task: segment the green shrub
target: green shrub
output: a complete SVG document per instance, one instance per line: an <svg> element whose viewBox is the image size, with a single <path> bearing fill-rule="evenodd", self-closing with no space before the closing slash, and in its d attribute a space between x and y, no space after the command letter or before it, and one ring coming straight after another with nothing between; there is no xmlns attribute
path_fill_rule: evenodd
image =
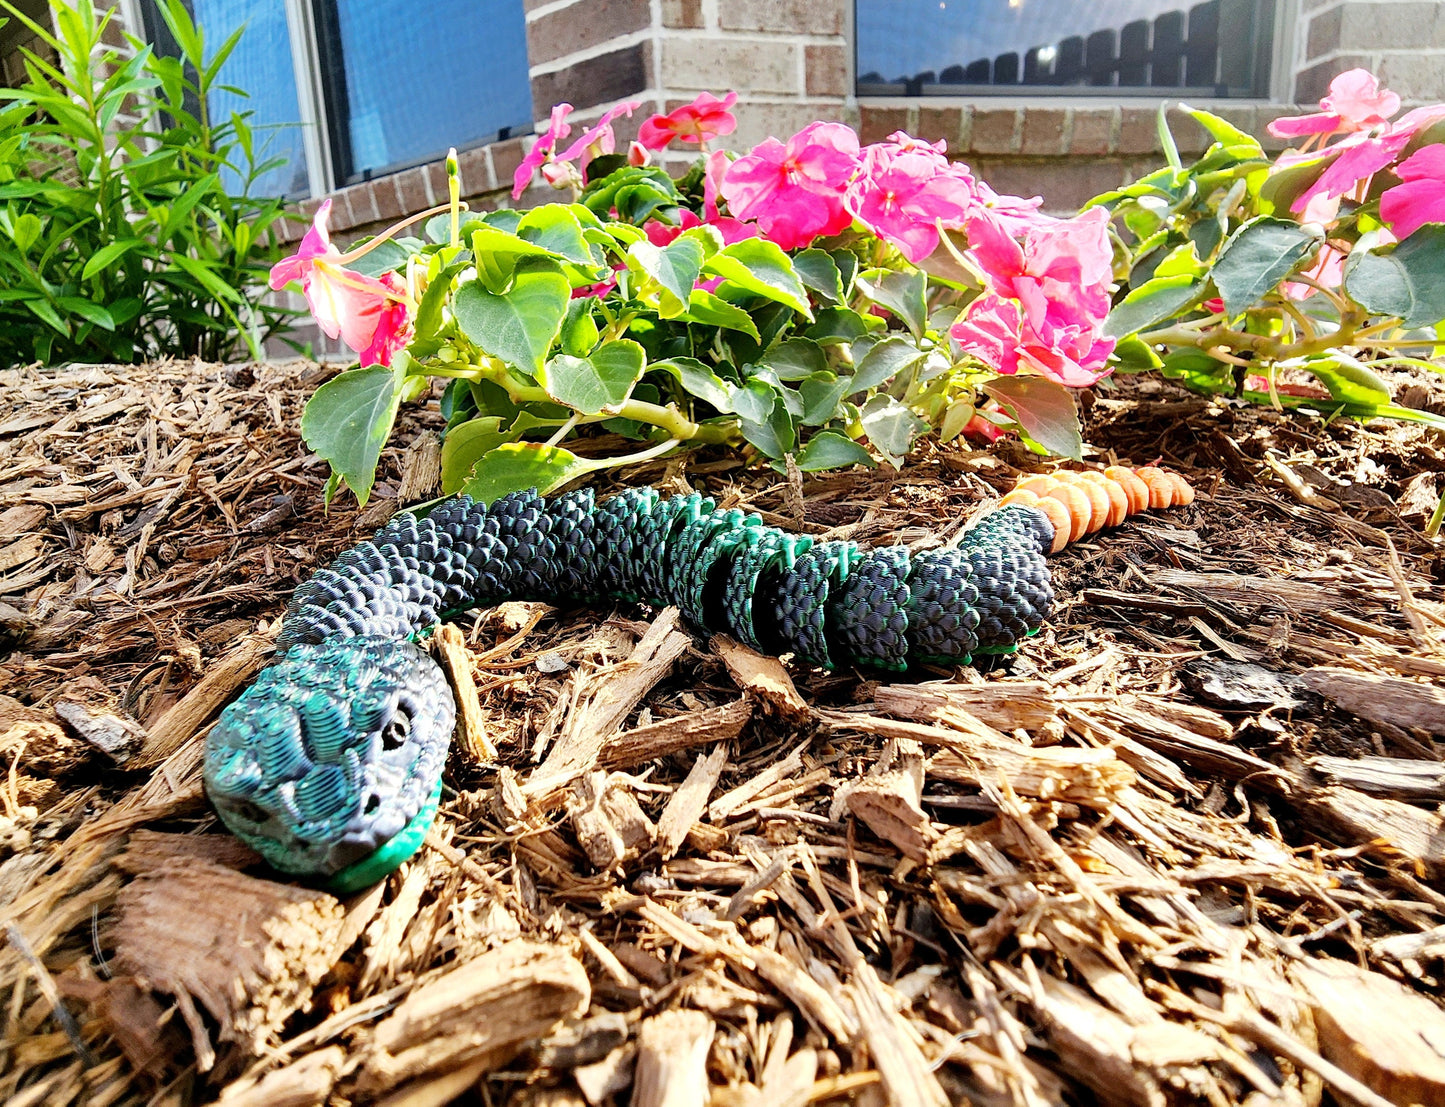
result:
<svg viewBox="0 0 1445 1107"><path fill-rule="evenodd" d="M182 52L179 58L157 57L148 45L132 37L132 58L101 41L114 12L97 13L92 0L51 0L56 32L33 22L6 0L0 6L55 51L56 64L26 50L27 81L19 89L0 89L0 360L5 363L86 361L131 362L170 353L220 361L245 350L258 357L261 341L284 330L292 312L262 303L267 268L279 254L276 223L284 213L283 200L249 196L253 181L274 163L257 164L248 112L218 122L207 117L206 101L240 35L239 29L207 57L204 38L179 0L161 0L159 8Z"/></svg>

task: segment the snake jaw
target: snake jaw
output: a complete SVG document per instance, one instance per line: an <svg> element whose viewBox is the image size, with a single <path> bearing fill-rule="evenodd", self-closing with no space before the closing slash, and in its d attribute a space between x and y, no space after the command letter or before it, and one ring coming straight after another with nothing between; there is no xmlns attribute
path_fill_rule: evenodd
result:
<svg viewBox="0 0 1445 1107"><path fill-rule="evenodd" d="M223 713L207 738L204 780L207 793L225 825L281 871L325 878L356 865L408 828L435 797L455 721L455 705L442 670L421 649L405 641L378 637L350 637L294 646Z"/></svg>

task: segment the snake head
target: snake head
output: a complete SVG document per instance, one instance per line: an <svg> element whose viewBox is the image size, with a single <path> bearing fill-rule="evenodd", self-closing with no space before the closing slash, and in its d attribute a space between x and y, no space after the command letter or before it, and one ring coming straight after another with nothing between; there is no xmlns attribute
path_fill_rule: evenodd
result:
<svg viewBox="0 0 1445 1107"><path fill-rule="evenodd" d="M222 714L206 739L204 780L207 793L224 824L276 868L297 875L332 878L346 871L366 871L375 879L404 860L419 844L434 809L455 718L455 702L442 670L425 652L409 642L381 637L351 637L292 647ZM386 867L357 870L380 851L388 858Z"/></svg>

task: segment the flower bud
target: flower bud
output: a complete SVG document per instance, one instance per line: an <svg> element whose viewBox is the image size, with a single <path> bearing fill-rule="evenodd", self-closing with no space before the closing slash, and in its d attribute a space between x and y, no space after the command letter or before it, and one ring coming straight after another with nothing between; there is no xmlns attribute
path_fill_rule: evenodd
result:
<svg viewBox="0 0 1445 1107"><path fill-rule="evenodd" d="M635 167L648 166L652 161L651 151L638 141L634 140L628 145L627 160L628 165Z"/></svg>
<svg viewBox="0 0 1445 1107"><path fill-rule="evenodd" d="M573 176L573 169L569 163L557 162L547 162L540 167L541 177L554 189L563 190L571 187Z"/></svg>

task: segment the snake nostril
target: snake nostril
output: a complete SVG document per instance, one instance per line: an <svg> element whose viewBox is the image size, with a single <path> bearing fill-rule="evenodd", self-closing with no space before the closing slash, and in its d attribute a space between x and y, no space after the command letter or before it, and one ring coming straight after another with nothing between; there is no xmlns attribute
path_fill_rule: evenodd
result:
<svg viewBox="0 0 1445 1107"><path fill-rule="evenodd" d="M389 751L400 749L406 742L409 736L411 727L411 716L405 708L399 706L392 718L383 729L381 733L383 749Z"/></svg>
<svg viewBox="0 0 1445 1107"><path fill-rule="evenodd" d="M381 802L380 797L374 793L368 797L363 813L370 815L379 809Z"/></svg>

